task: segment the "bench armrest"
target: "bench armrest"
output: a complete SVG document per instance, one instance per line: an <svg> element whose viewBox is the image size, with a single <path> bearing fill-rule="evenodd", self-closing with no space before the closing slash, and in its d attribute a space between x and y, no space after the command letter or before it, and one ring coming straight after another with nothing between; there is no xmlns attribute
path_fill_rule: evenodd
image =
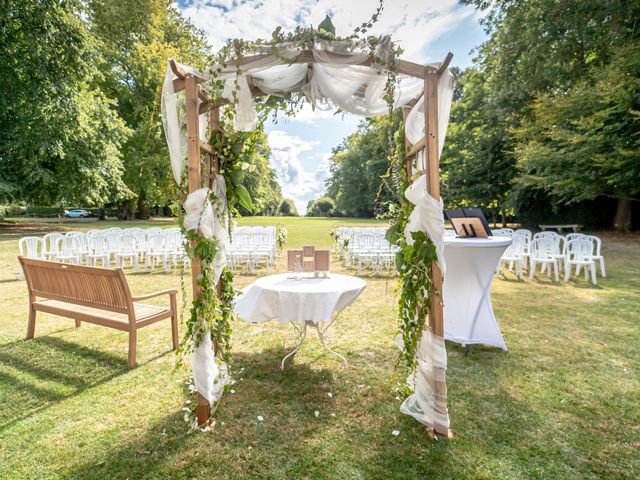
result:
<svg viewBox="0 0 640 480"><path fill-rule="evenodd" d="M164 290L145 295L136 296L132 296L132 299L134 302L148 299L164 295L168 295L172 296L177 294L177 290L173 289L166 289L168 290Z"/></svg>

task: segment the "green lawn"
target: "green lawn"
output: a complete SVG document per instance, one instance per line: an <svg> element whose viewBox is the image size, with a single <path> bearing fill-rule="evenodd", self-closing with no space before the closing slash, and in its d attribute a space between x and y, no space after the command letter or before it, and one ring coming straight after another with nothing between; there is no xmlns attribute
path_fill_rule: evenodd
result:
<svg viewBox="0 0 640 480"><path fill-rule="evenodd" d="M335 326L332 346L349 358L348 368L324 353L316 339L309 340L283 373L278 366L294 336L291 328L273 322L257 326L237 322L234 333L234 393L225 396L217 414L216 434L187 434L180 410L185 399L182 383L189 371L174 372L168 321L139 332L139 368L126 370L126 334L86 323L76 330L71 320L40 314L34 341L24 342L28 302L25 282L17 280L17 240L20 235L61 228L57 223L37 224L20 223L18 228L0 230L0 479L231 479L235 478L306 479L533 479L639 478L640 474L640 236L602 235L608 275L597 288L581 280L559 285L546 280L494 280L492 295L495 311L510 351L475 346L466 359L460 346L448 343L449 362L448 379L450 416L455 437L448 441L429 439L420 424L398 412L401 401L397 388L405 373L395 370L395 301L392 278L367 277L368 287L358 302L345 311ZM333 225L362 223L348 219L253 218L240 220L242 224L283 224L289 231L289 246L330 245L329 232ZM180 286L179 274L128 274L134 294ZM76 223L64 223L66 229L105 227L114 223ZM248 285L256 276L238 275L238 285ZM153 223L171 226L169 219Z"/></svg>

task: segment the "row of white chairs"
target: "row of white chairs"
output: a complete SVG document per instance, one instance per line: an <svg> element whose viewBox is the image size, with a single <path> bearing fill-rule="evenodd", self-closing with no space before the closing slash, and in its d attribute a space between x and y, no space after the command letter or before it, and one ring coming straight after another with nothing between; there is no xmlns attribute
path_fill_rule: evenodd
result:
<svg viewBox="0 0 640 480"><path fill-rule="evenodd" d="M20 255L30 258L43 259L83 265L109 267L113 265L124 268L130 267L139 272L141 263L148 270L153 270L159 263L166 272L179 266L188 267L189 261L184 248L184 238L178 228L163 229L159 228L114 228L84 232L75 231L63 233L56 232L47 234L42 237L31 236L20 238L18 245Z"/></svg>
<svg viewBox="0 0 640 480"><path fill-rule="evenodd" d="M600 273L602 277L606 276L604 257L601 251L602 243L600 237L578 233L573 233L562 236L555 232L546 231L534 234L530 231L525 229L514 230L510 229L500 229L492 231L495 236L507 236L512 238L512 244L505 250L497 269L498 274L504 273L505 265L511 272L515 267L515 272L518 278L522 278L525 270L529 269L529 277L533 278L539 265L541 274L547 272L548 276L553 275L558 282L561 270L565 281L569 280L573 269L578 277L584 268L585 280L590 276L591 282L597 285L597 266L600 266Z"/></svg>
<svg viewBox="0 0 640 480"><path fill-rule="evenodd" d="M379 274L385 271L391 271L395 269L395 257L400 248L389 244L385 237L386 227L341 227L336 229L336 243L335 248L337 254L345 266L352 266L357 268L359 275L363 269L371 270L375 274Z"/></svg>
<svg viewBox="0 0 640 480"><path fill-rule="evenodd" d="M227 248L227 259L229 267L234 271L243 268L250 274L254 269L264 265L269 272L277 261L278 251L276 240L276 226L239 227L235 226L231 231L230 242Z"/></svg>

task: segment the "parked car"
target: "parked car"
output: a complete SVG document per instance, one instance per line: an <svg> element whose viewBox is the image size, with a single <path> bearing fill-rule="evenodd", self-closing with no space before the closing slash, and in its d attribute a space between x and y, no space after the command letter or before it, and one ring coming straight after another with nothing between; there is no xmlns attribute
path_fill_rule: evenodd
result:
<svg viewBox="0 0 640 480"><path fill-rule="evenodd" d="M87 211L82 209L76 209L72 210L65 210L64 213L64 217L67 218L85 218L90 216L90 212Z"/></svg>

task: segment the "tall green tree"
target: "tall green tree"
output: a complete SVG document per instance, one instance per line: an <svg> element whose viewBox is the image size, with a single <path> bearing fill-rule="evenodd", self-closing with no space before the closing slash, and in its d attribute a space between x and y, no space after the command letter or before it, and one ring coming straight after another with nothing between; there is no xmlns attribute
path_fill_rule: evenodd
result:
<svg viewBox="0 0 640 480"><path fill-rule="evenodd" d="M618 198L618 210L614 222L620 230L630 223L632 189L628 188L626 178L634 172L628 161L634 154L637 95L633 81L623 77L635 69L631 63L617 62L623 56L634 56L639 34L640 2L619 0L497 0L493 2L482 0L462 0L487 11L484 20L490 38L479 49L478 65L486 78L486 86L493 96L494 109L510 139L509 143L518 145L514 152L520 169L517 189L533 189L549 197L556 207L609 194ZM600 162L607 163L607 168L593 167ZM520 205L529 210L533 205ZM536 194L520 198L534 198Z"/></svg>
<svg viewBox="0 0 640 480"><path fill-rule="evenodd" d="M267 135L262 130L256 140L257 144L255 149L255 153L250 160L251 170L246 172L242 183L247 189L252 200L254 209L250 212L240 205L239 209L242 216L251 215L275 215L282 202L282 195L281 188L277 180L277 174L269 164L269 160L271 153L268 143Z"/></svg>
<svg viewBox="0 0 640 480"><path fill-rule="evenodd" d="M131 209L137 210L137 217L144 218L148 216L147 207L154 204L165 205L174 197L175 189L169 165L167 149L160 120L160 96L167 60L172 57L195 67L204 67L207 63L209 49L203 35L185 20L170 0L92 0L88 3L91 31L96 38L104 61L99 65L103 75L99 85L110 97L117 100L117 112L133 132L122 148L125 170L124 180L133 193L125 204L125 214ZM137 204L130 205L131 200L136 200Z"/></svg>
<svg viewBox="0 0 640 480"><path fill-rule="evenodd" d="M618 198L618 209L614 224L619 230L629 230L631 201L640 197L640 44L621 50L610 64L600 68L571 88L542 94L535 99L531 105L532 115L517 132L518 143L517 152L522 173L520 183L544 190L559 202L570 204L603 196Z"/></svg>
<svg viewBox="0 0 640 480"><path fill-rule="evenodd" d="M357 131L346 138L343 143L334 149L330 158L330 177L326 180L327 190L327 195L335 200L337 211L340 215L354 217L373 217L378 191L383 177L388 170L389 138L389 129L395 130L399 124L399 112L391 118L387 115L372 119L363 120L360 124ZM382 202L390 200L390 192L383 188L383 196L377 200Z"/></svg>
<svg viewBox="0 0 640 480"><path fill-rule="evenodd" d="M504 118L495 107L494 98L486 83L486 74L476 69L469 69L463 74L459 74L457 81L458 95L452 106L450 121L441 161L442 175L442 194L447 207L478 206L491 214L494 223L500 216L504 223L509 205L509 197L516 174L515 160L512 150L512 144Z"/></svg>
<svg viewBox="0 0 640 480"><path fill-rule="evenodd" d="M114 110L114 104L97 84L100 73L96 67L101 60L94 41L82 18L83 2L71 0L13 0L0 3L0 50L2 54L0 65L0 143L0 191L6 201L46 204L62 203L100 206L130 194L122 179L123 169L121 150L129 132Z"/></svg>

